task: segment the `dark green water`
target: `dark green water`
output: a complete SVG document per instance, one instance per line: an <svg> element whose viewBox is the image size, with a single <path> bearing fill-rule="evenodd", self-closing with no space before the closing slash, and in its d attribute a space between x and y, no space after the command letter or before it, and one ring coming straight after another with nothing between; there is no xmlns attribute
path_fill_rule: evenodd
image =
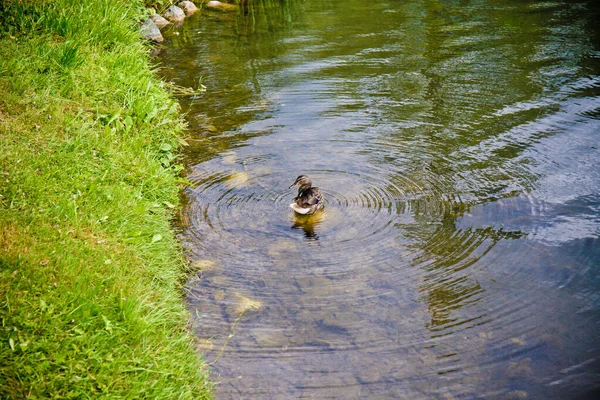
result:
<svg viewBox="0 0 600 400"><path fill-rule="evenodd" d="M523 399L591 399L600 394L600 13L593 1L341 1L292 0L280 2L258 2L233 14L204 11L169 32L159 57L163 75L179 85L195 87L201 77L207 91L181 100L191 129L184 157L191 186L183 192L187 205L181 217L182 239L193 265L202 270L188 281L188 302L207 362L211 361L218 399ZM310 175L326 196L325 212L310 218L297 218L288 206L295 193L288 187L301 172Z"/></svg>

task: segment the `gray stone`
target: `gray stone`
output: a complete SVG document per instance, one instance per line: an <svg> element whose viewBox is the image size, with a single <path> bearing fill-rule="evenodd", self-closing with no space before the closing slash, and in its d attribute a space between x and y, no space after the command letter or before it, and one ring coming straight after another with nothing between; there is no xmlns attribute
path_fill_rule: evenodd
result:
<svg viewBox="0 0 600 400"><path fill-rule="evenodd" d="M143 37L148 40L156 42L161 42L164 40L159 28L152 20L153 19L147 18L142 24L140 30Z"/></svg>
<svg viewBox="0 0 600 400"><path fill-rule="evenodd" d="M235 11L238 9L236 5L224 3L216 0L212 0L207 3L206 6L208 9L212 9L222 11Z"/></svg>
<svg viewBox="0 0 600 400"><path fill-rule="evenodd" d="M261 349L280 349L287 345L288 345L288 339L281 330L277 330L261 328L256 328L251 331L250 334L255 340Z"/></svg>
<svg viewBox="0 0 600 400"><path fill-rule="evenodd" d="M170 23L170 22L158 14L154 14L150 16L150 19L155 23L158 28L162 28Z"/></svg>
<svg viewBox="0 0 600 400"><path fill-rule="evenodd" d="M184 12L186 16L189 16L193 14L198 11L198 9L193 2L189 1L183 1L178 4L178 5Z"/></svg>
<svg viewBox="0 0 600 400"><path fill-rule="evenodd" d="M185 18L185 14L182 9L176 6L171 6L165 11L164 16L165 18L171 22L182 22Z"/></svg>

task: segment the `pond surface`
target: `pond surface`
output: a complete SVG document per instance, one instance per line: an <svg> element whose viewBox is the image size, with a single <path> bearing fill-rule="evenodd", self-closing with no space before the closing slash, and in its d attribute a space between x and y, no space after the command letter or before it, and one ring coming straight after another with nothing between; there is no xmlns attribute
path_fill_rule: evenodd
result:
<svg viewBox="0 0 600 400"><path fill-rule="evenodd" d="M190 186L183 193L186 205L181 215L182 239L195 272L186 284L187 298L200 348L211 365L217 399L593 399L600 394L600 11L594 1L455 1L259 0L234 13L204 11L168 32L159 58L162 76L186 88L204 84L207 91L180 98L190 126L184 156ZM309 217L296 217L289 206L296 192L288 187L299 174L308 174L325 195L325 211Z"/></svg>

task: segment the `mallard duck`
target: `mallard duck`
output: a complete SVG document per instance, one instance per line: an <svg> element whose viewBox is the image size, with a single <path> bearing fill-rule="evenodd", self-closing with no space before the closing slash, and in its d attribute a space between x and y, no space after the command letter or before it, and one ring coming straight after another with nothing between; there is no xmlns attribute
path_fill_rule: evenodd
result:
<svg viewBox="0 0 600 400"><path fill-rule="evenodd" d="M300 175L290 187L298 186L298 194L294 199L294 203L290 204L290 207L297 213L305 215L313 214L317 211L323 209L324 205L324 198L318 187L312 187L312 181L307 175Z"/></svg>

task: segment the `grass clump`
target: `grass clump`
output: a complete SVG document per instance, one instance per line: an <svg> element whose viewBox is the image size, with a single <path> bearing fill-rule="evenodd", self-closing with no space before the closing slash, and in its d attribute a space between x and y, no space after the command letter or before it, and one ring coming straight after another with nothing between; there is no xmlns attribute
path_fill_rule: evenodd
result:
<svg viewBox="0 0 600 400"><path fill-rule="evenodd" d="M149 65L148 49L140 42L136 24L143 4L130 0L51 0L45 1L5 0L0 7L4 19L0 31L0 398L116 398L199 399L211 397L204 366L194 349L194 341L186 329L187 315L179 291L183 275L183 259L170 225L172 209L178 202L178 167L172 163L182 128L178 108L164 84L153 75Z"/></svg>

